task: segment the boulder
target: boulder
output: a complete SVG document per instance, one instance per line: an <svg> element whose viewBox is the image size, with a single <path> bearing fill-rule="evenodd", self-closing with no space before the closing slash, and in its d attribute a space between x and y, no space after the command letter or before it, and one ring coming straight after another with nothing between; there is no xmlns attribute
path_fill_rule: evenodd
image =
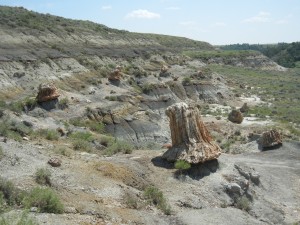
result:
<svg viewBox="0 0 300 225"><path fill-rule="evenodd" d="M200 163L218 158L221 153L221 149L217 144L213 143L213 140L205 126L201 118L200 113L197 107L182 102L171 105L167 108L166 113L170 120L171 137L172 141L172 146L161 156L169 161L183 160L189 163L195 164Z"/></svg>
<svg viewBox="0 0 300 225"><path fill-rule="evenodd" d="M274 129L263 133L260 140L261 145L263 149L267 148L278 147L282 145L282 139L280 133L276 130Z"/></svg>
<svg viewBox="0 0 300 225"><path fill-rule="evenodd" d="M44 84L40 84L38 90L37 101L41 103L41 102L45 102L53 100L57 100L60 95L57 89L53 83L42 83Z"/></svg>
<svg viewBox="0 0 300 225"><path fill-rule="evenodd" d="M230 114L228 116L228 120L234 123L238 123L238 124L242 123L243 119L243 115L242 115L241 111L237 110L232 110Z"/></svg>
<svg viewBox="0 0 300 225"><path fill-rule="evenodd" d="M235 183L230 183L226 185L226 189L229 194L238 195L238 196L241 195L242 191L242 189L239 184Z"/></svg>

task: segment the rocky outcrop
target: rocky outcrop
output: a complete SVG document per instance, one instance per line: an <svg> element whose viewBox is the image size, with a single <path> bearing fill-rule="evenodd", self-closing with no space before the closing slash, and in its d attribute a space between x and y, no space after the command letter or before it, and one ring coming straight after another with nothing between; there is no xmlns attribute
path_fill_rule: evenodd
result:
<svg viewBox="0 0 300 225"><path fill-rule="evenodd" d="M60 95L57 89L53 83L43 83L39 85L38 93L37 97L37 101L40 103L58 99L58 98Z"/></svg>
<svg viewBox="0 0 300 225"><path fill-rule="evenodd" d="M228 120L234 123L238 123L238 124L242 123L243 119L243 116L240 110L232 110L230 114L228 116Z"/></svg>
<svg viewBox="0 0 300 225"><path fill-rule="evenodd" d="M177 103L168 107L165 114L169 117L170 121L171 136L172 142L172 147L164 153L162 157L170 161L183 160L189 163L195 164L215 159L221 154L221 150L219 146L213 142L213 140L205 126L201 118L198 108L193 106L189 106L185 103L181 102L182 103Z"/></svg>
<svg viewBox="0 0 300 225"><path fill-rule="evenodd" d="M278 147L282 145L282 139L280 133L276 130L273 129L273 130L268 131L263 133L261 138L260 141L262 148L265 149L269 148Z"/></svg>

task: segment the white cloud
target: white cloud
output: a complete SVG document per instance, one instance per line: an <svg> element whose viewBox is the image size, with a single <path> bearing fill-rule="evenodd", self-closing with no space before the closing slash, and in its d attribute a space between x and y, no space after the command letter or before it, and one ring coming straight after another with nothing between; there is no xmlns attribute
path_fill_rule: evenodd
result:
<svg viewBox="0 0 300 225"><path fill-rule="evenodd" d="M268 12L262 12L264 11L260 12L259 13L259 14L253 17L248 18L242 21L242 23L263 23L270 22L271 20L270 15L272 15Z"/></svg>
<svg viewBox="0 0 300 225"><path fill-rule="evenodd" d="M156 19L160 18L160 14L155 13L153 12L147 11L149 10L137 9L139 10L135 10L127 14L125 18L130 19L128 18L132 18L149 19Z"/></svg>
<svg viewBox="0 0 300 225"><path fill-rule="evenodd" d="M173 6L165 8L168 10L175 10L173 11L177 10L180 10L180 8L175 6Z"/></svg>
<svg viewBox="0 0 300 225"><path fill-rule="evenodd" d="M104 10L108 10L112 9L112 6L110 5L105 5L107 6L102 6L101 9Z"/></svg>

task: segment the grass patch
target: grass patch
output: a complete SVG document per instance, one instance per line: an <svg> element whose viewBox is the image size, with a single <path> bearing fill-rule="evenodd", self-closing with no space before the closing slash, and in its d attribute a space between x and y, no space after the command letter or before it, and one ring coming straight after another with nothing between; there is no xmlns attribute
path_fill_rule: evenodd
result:
<svg viewBox="0 0 300 225"><path fill-rule="evenodd" d="M144 191L144 195L145 199L147 199L150 204L154 204L157 208L161 209L166 215L170 215L171 213L171 209L169 204L168 204L166 199L163 194L158 188L151 186L149 187L147 187Z"/></svg>
<svg viewBox="0 0 300 225"><path fill-rule="evenodd" d="M105 133L105 126L102 122L87 120L83 120L79 118L72 118L74 119L70 119L69 122L71 124L74 126L81 127L86 127L90 129L90 130L101 134ZM87 110L92 110L88 108L87 108Z"/></svg>
<svg viewBox="0 0 300 225"><path fill-rule="evenodd" d="M6 214L5 218L3 215L0 219L0 225L13 225L11 224L18 225L38 225L38 224L34 219L29 216L27 211L24 211L21 216L19 214L15 214L8 216Z"/></svg>
<svg viewBox="0 0 300 225"><path fill-rule="evenodd" d="M39 212L44 213L53 213L58 214L63 213L63 211L64 207L59 198L54 191L49 188L41 188L37 187L32 190L31 191L23 200L22 202L24 206L28 209L32 207L37 207Z"/></svg>
<svg viewBox="0 0 300 225"><path fill-rule="evenodd" d="M300 96L300 68L296 68L290 69L284 72L280 71L268 71L256 69L229 66L213 65L211 64L207 66L212 70L231 80L232 82L231 86L240 91L240 84L245 84L255 88L242 90L246 96L256 95L264 101L271 104L262 104L252 108L250 107L249 113L257 114L260 118L265 118L265 116L270 116L273 120L281 122L291 122L300 124L300 98L297 96Z"/></svg>
<svg viewBox="0 0 300 225"><path fill-rule="evenodd" d="M81 151L90 152L92 151L92 147L90 142L94 140L96 140L91 132L74 132L69 135L69 137L72 139L73 149L77 151Z"/></svg>
<svg viewBox="0 0 300 225"><path fill-rule="evenodd" d="M33 131L32 130L31 128L26 126L21 122L19 122L15 120L10 119L9 116L6 116L2 118L2 122L0 119L0 136L3 136L8 138L13 139L17 141L21 141L23 136L31 135Z"/></svg>
<svg viewBox="0 0 300 225"><path fill-rule="evenodd" d="M41 137L51 141L56 141L58 140L60 135L57 130L47 129L38 129L40 130L35 131L33 135L35 137Z"/></svg>

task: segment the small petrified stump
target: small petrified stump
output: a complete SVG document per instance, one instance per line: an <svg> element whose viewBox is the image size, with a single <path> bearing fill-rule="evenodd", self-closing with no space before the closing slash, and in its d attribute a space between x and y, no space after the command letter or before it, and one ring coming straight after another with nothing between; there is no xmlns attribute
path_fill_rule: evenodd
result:
<svg viewBox="0 0 300 225"><path fill-rule="evenodd" d="M53 83L43 83L45 84L40 84L39 87L38 91L37 100L39 102L45 102L53 100L56 100L60 95L57 89Z"/></svg>
<svg viewBox="0 0 300 225"><path fill-rule="evenodd" d="M48 165L49 164L53 167L57 167L61 166L62 161L58 158L54 157L52 159L51 157L48 161Z"/></svg>
<svg viewBox="0 0 300 225"><path fill-rule="evenodd" d="M215 159L221 154L221 150L219 146L213 142L213 141L201 118L199 111L197 107L189 106L185 103L177 103L173 105L168 107L166 111L166 115L170 118L170 126L171 132L172 146L161 156L169 161L183 160L189 163L195 164Z"/></svg>
<svg viewBox="0 0 300 225"><path fill-rule="evenodd" d="M121 79L121 75L122 77L121 72L121 67L119 66L117 66L114 71L111 72L108 78L109 81L120 81Z"/></svg>
<svg viewBox="0 0 300 225"><path fill-rule="evenodd" d="M245 113L247 113L249 110L249 105L248 107L247 103L244 103L242 107L240 108L240 112Z"/></svg>
<svg viewBox="0 0 300 225"><path fill-rule="evenodd" d="M274 129L263 133L261 138L260 141L262 148L265 149L269 148L278 147L282 145L282 139L280 133Z"/></svg>
<svg viewBox="0 0 300 225"><path fill-rule="evenodd" d="M240 110L232 110L230 114L228 116L228 120L234 123L238 123L238 124L242 123L243 119L243 116Z"/></svg>

